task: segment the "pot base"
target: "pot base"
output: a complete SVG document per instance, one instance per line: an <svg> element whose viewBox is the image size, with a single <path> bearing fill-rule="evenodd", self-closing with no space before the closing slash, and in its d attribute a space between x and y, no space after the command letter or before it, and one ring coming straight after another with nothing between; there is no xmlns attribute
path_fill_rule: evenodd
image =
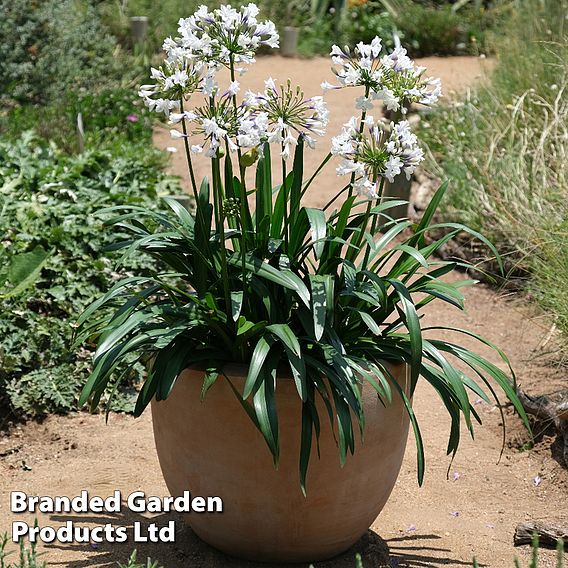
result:
<svg viewBox="0 0 568 568"><path fill-rule="evenodd" d="M384 406L371 386L365 383L362 392L366 423L364 445L358 438L353 456L349 454L345 466L341 468L336 443L323 402L317 406L321 417L320 459L314 441L307 479L307 497L301 493L298 462L301 426L301 405L293 380L279 379L276 396L279 420L281 455L278 470L274 467L271 455L262 437L242 408L226 379L220 377L210 390L204 402L200 402L203 372L188 369L181 373L167 401L151 402L156 446L165 481L172 495L177 496L188 490L195 496L220 496L223 500L223 513L192 513L185 515L185 520L202 540L227 554L257 561L296 562L311 562L336 556L351 547L364 535L387 501L398 475L404 454L408 430L408 418L400 397L394 394L392 403ZM233 385L242 392L246 371L238 368L225 370ZM400 385L408 391L407 369L405 365L388 366Z"/></svg>

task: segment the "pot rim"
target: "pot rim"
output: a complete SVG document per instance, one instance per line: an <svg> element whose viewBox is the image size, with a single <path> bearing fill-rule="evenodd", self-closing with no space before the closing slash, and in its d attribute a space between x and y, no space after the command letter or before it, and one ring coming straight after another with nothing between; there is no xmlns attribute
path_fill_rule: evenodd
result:
<svg viewBox="0 0 568 568"><path fill-rule="evenodd" d="M220 373L224 375L228 378L239 378L246 377L248 374L249 364L233 362L225 362ZM276 380L295 380L288 364L282 363L278 369ZM185 368L179 373L187 371L195 373L204 373L206 369L204 365L196 363ZM383 362L387 365L393 367L409 366L409 364L404 361L392 360L384 359Z"/></svg>

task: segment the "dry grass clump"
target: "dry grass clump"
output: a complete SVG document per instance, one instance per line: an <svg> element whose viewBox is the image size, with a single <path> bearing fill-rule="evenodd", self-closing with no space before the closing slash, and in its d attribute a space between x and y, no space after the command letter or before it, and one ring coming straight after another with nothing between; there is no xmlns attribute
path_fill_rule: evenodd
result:
<svg viewBox="0 0 568 568"><path fill-rule="evenodd" d="M430 167L441 178L452 178L447 210L453 217L483 231L491 237L508 260L511 277L525 277L530 290L544 306L555 314L558 326L568 332L568 21L568 2L564 0L529 0L513 3L509 26L496 42L498 64L488 84L430 117L423 132L431 153Z"/></svg>

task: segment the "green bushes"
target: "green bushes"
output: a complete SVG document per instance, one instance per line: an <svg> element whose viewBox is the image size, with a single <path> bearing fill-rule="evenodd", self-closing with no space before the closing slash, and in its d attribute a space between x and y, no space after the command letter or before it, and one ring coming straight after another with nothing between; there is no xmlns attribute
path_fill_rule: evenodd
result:
<svg viewBox="0 0 568 568"><path fill-rule="evenodd" d="M388 48L393 48L396 28L393 18L380 0L367 1L348 3L340 10L332 6L330 11L324 12L315 17L317 24L302 29L300 34L299 51L302 56L328 55L333 44L346 45L353 47L359 42L368 43L377 35L383 40L383 44Z"/></svg>
<svg viewBox="0 0 568 568"><path fill-rule="evenodd" d="M109 84L121 76L116 38L109 34L101 23L96 10L88 1L68 0L0 0L0 99L22 103L44 103L56 100L70 91L84 92Z"/></svg>
<svg viewBox="0 0 568 568"><path fill-rule="evenodd" d="M32 105L18 106L10 110L0 117L0 136L10 139L17 138L26 130L35 130L40 137L53 142L60 148L69 153L77 152L79 145L77 127L77 114L81 113L83 121L86 148L108 148L114 146L120 155L126 152L137 155L141 146L146 148L151 142L152 131L150 115L133 89L116 87L93 93L80 94L72 91L61 97L59 101L44 106Z"/></svg>
<svg viewBox="0 0 568 568"><path fill-rule="evenodd" d="M476 53L485 46L485 31L492 23L492 12L469 6L464 7L459 10L454 10L452 5L446 4L436 6L430 3L424 4L406 1L394 1L397 8L395 20L396 25L401 35L404 46L415 56L440 55L449 55L469 53Z"/></svg>
<svg viewBox="0 0 568 568"><path fill-rule="evenodd" d="M501 252L508 256L511 269L514 273L530 279L528 286L542 305L556 315L558 325L568 333L568 245L567 233L568 205L567 197L568 177L568 95L568 32L564 18L568 5L566 0L524 0L513 14L506 28L508 32L497 42L498 64L488 85L474 94L430 116L423 133L438 167L431 161L431 167L441 175L452 179L450 215L455 219L476 227L500 244Z"/></svg>
<svg viewBox="0 0 568 568"><path fill-rule="evenodd" d="M4 104L0 119L0 406L19 416L36 416L75 409L76 396L89 368L89 354L69 355L68 348L72 333L71 322L113 278L113 261L101 252L109 236L93 213L104 206L135 203L159 207L158 194L168 189L169 181L161 172L165 157L151 146L152 124L149 115L132 87L123 87L137 71L140 60L131 56L125 67L125 54L100 18L102 4L93 0L0 0L0 99ZM85 152L77 156L79 141L77 126L78 112L83 118ZM115 399L115 409L128 408L128 400L121 394ZM149 266L149 259L138 259L133 268Z"/></svg>
<svg viewBox="0 0 568 568"><path fill-rule="evenodd" d="M111 237L95 214L100 208L120 204L137 204L159 208L159 195L168 191L171 181L157 169L154 150L138 148L138 156L100 150L88 151L80 156L70 157L28 133L19 140L0 142L0 231L2 238L0 254L0 402L19 415L36 416L75 409L77 394L88 373L90 355L86 350L77 356L68 352L72 331L71 324L80 312L113 281L116 258L101 252ZM17 289L18 260L31 251L36 255L47 253L39 271L26 287ZM150 263L149 259L137 258L130 268L144 270ZM118 397L115 408L124 408L128 404L124 397Z"/></svg>
<svg viewBox="0 0 568 568"><path fill-rule="evenodd" d="M381 37L383 41L383 45L390 49L394 47L394 35L397 30L394 20L381 2L370 0L365 2L357 3L346 11L344 25L345 41L348 45L355 46L360 40L364 43L370 43L375 36Z"/></svg>
<svg viewBox="0 0 568 568"><path fill-rule="evenodd" d="M476 54L486 49L486 36L488 31L498 25L502 19L503 10L500 2L492 3L486 9L481 3L471 2L457 8L449 2L437 2L413 0L350 0L349 2L329 1L325 10L326 1L317 3L321 10L317 26L303 30L301 38L301 51L303 55L328 53L332 43L353 46L359 41L368 42L378 34L388 48L393 46L395 33L412 56L470 54Z"/></svg>

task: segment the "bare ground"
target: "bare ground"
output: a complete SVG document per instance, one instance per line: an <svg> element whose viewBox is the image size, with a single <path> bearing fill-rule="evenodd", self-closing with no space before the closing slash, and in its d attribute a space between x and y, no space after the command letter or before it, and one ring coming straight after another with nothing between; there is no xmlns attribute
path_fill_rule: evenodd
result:
<svg viewBox="0 0 568 568"><path fill-rule="evenodd" d="M427 385L419 386L414 404L425 438L427 469L425 484L421 489L416 484L415 446L411 435L402 471L387 506L355 549L336 559L317 564L315 568L346 568L354 566L353 553L360 550L366 567L394 566L425 567L470 567L473 555L483 567L512 568L515 555L527 562L528 550L512 548L513 527L522 521L568 522L568 475L556 459L554 439L544 432L533 451L522 450L527 438L518 422L507 409L509 432L501 460L500 414L496 406L479 403L477 407L484 423L476 432L476 441L465 438L453 465L445 454L449 422L441 402ZM69 417L51 417L42 424L28 423L0 439L0 531L10 531L12 520L33 518L9 513L9 491L21 490L33 495L77 495L83 488L104 497L119 488L125 496L138 489L152 495L168 495L154 451L150 414L136 420L128 416L112 415L107 426L103 416L80 413ZM432 325L450 325L468 328L499 344L509 354L523 390L539 394L552 392L566 385L565 373L540 346L550 327L549 321L517 298L504 296L482 285L466 291L468 310L463 313L440 304L425 316ZM161 561L166 568L251 567L256 565L228 558L199 541L180 520L175 544L138 545L140 559L148 555ZM84 567L116 566L116 561L125 561L134 545L130 542L125 544L56 544L46 547L46 558L55 566ZM307 94L319 93L319 83L329 77L327 60L296 61L273 57L260 60L251 81L256 89L262 86L261 78L271 75L282 80L289 77L302 83ZM424 61L432 75L441 76L447 89L465 89L482 77L484 63L474 58L431 59ZM336 132L352 110L352 94L345 91L329 95L331 111L337 113L329 131ZM317 189L309 194L310 205L323 205L337 187L333 169L329 167ZM75 519L91 525L111 522L119 526L132 526L133 521L151 522L134 514L116 515L87 515ZM173 155L172 172L183 175L184 167L181 151ZM38 522L55 526L68 519L64 516L40 517ZM541 568L554 567L554 553L543 550ZM157 147L175 146L163 132L156 132ZM314 152L306 169L315 166L324 149ZM155 521L162 525L172 517L163 513ZM463 278L459 273L450 277Z"/></svg>

